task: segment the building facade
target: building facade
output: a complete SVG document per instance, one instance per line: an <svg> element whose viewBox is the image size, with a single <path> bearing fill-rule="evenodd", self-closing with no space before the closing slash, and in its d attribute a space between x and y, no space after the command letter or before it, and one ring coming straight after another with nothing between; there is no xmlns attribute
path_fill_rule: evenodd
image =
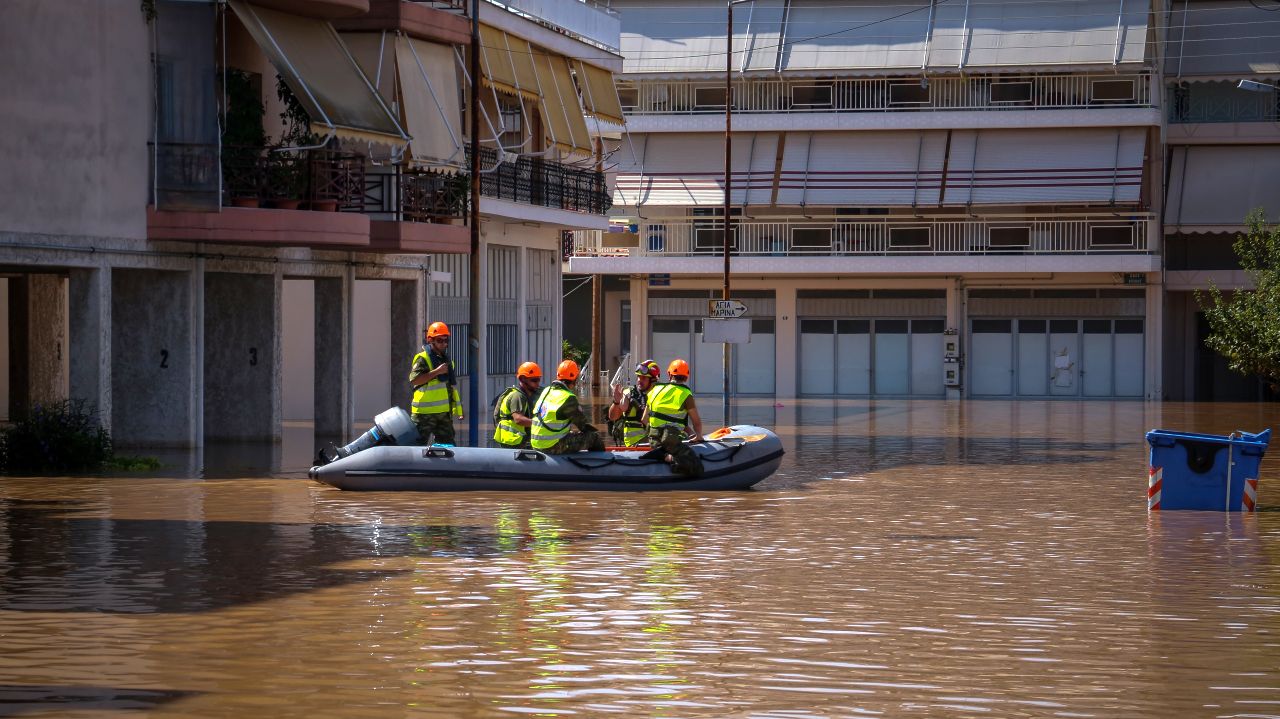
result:
<svg viewBox="0 0 1280 719"><path fill-rule="evenodd" d="M824 2L816 0L756 0L736 5L731 62L733 84L732 295L748 307L752 341L736 348L732 378L736 392L817 397L1192 398L1200 363L1188 335L1197 321L1188 289L1208 281L1205 252L1230 262L1230 236L1250 206L1280 207L1280 188L1265 176L1276 171L1275 93L1255 97L1234 88L1238 78L1277 79L1278 14L1243 2L1191 1L1171 11L1160 2ZM724 2L694 2L678 19L656 0L619 0L624 68L618 83L630 130L615 152L615 232L579 232L570 272L622 277L627 291L607 294L605 356L689 356L696 364L695 390L719 391L721 345L700 341L708 300L722 292L726 14ZM1193 109L1212 104L1223 120L1210 132ZM1184 196L1233 222L1201 221ZM1204 194L1209 186L1233 196L1228 206ZM1177 183L1187 166L1202 189ZM1170 223L1171 212L1184 204L1182 224ZM1235 191L1212 178L1233 176Z"/></svg>
<svg viewBox="0 0 1280 719"><path fill-rule="evenodd" d="M389 405L409 403L408 369L428 321L450 322L463 381L494 389L523 358L549 363L558 358L560 256L564 231L606 228L609 202L598 153L600 129L622 120L616 101L591 88L612 87L611 73L619 69L617 15L576 1L481 3L481 249L488 263L478 288L469 287L467 61L472 49L464 3L387 0L12 2L0 9L0 71L9 89L3 108L7 162L0 171L0 261L4 266L4 410L70 397L90 402L120 445L200 446L207 440L279 440L287 420L313 422L317 434L341 437ZM464 362L471 291L480 292L486 349L475 368Z"/></svg>

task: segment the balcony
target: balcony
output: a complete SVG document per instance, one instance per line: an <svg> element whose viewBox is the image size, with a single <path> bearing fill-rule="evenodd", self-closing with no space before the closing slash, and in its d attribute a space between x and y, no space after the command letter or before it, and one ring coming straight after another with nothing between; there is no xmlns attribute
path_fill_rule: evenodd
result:
<svg viewBox="0 0 1280 719"><path fill-rule="evenodd" d="M922 84L921 77L817 79L746 78L737 80L734 91L734 114L896 112L1045 110L1152 107L1150 73L1122 75L1070 75L1066 74L934 77ZM723 81L630 80L617 83L623 107L628 116L724 114L725 99Z"/></svg>
<svg viewBox="0 0 1280 719"><path fill-rule="evenodd" d="M529 205L590 215L604 215L612 205L612 198L602 172L578 168L552 161L522 156L512 162L505 161L500 164L497 149L482 147L480 151L481 181L481 196Z"/></svg>
<svg viewBox="0 0 1280 719"><path fill-rule="evenodd" d="M616 53L621 43L621 21L618 13L597 0L485 0L485 4L500 8L550 29L611 51ZM469 0L427 0L421 3L437 8L465 12L470 5ZM483 11L481 17L486 17Z"/></svg>
<svg viewBox="0 0 1280 719"><path fill-rule="evenodd" d="M948 216L824 217L790 217L736 222L732 250L735 272L776 275L905 273L909 274L953 274L963 272L1142 272L1159 270L1159 258L1149 250L1149 235L1156 218L1148 213L1104 215L1096 214L991 215L978 218ZM683 274L716 274L722 270L723 232L718 218L641 222L635 236L598 232L575 232L570 267L573 272L612 274L664 272Z"/></svg>
<svg viewBox="0 0 1280 719"><path fill-rule="evenodd" d="M391 168L386 172L370 172L367 158L361 154L323 149L276 151L260 148L174 143L154 145L155 201L149 233L151 238L251 244L325 246L395 252L463 252L469 246L461 222L466 210L466 180L455 176Z"/></svg>
<svg viewBox="0 0 1280 719"><path fill-rule="evenodd" d="M1269 92L1255 92L1238 89L1235 82L1206 82L1170 85L1167 89L1168 120L1170 124L1221 123L1272 123L1280 121L1280 89Z"/></svg>
<svg viewBox="0 0 1280 719"><path fill-rule="evenodd" d="M1151 214L1127 214L1122 216L1086 215L993 216L960 219L953 216L909 216L873 218L797 217L735 222L732 253L737 256L787 257L893 255L1012 255L1146 253L1148 229L1154 218ZM687 257L722 254L723 231L720 219L640 223L638 248L609 248L604 232L575 232L574 256Z"/></svg>

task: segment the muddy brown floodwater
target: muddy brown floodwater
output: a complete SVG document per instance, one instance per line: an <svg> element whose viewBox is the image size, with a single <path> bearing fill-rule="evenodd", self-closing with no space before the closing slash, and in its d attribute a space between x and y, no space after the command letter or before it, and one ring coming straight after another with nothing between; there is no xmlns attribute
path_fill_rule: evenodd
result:
<svg viewBox="0 0 1280 719"><path fill-rule="evenodd" d="M1280 456L1264 461L1257 515L1146 511L1146 428L1223 432L1280 425L1278 406L1046 402L774 402L746 401L738 419L778 427L789 452L780 472L751 491L713 494L354 494L305 480L304 466L209 477L0 478L0 716L673 717L1259 717L1280 715L1280 510Z"/></svg>

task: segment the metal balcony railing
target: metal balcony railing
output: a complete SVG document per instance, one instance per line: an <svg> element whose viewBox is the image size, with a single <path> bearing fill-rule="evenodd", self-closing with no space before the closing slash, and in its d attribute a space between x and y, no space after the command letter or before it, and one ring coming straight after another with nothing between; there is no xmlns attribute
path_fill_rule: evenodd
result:
<svg viewBox="0 0 1280 719"><path fill-rule="evenodd" d="M1167 90L1168 121L1173 124L1273 122L1280 121L1280 90L1268 92L1254 92L1236 89L1235 83L1221 82L1209 82L1170 86Z"/></svg>
<svg viewBox="0 0 1280 719"><path fill-rule="evenodd" d="M613 204L602 172L572 167L555 161L523 156L512 162L498 163L498 152L493 148L481 147L480 152L481 180L481 195L531 205L597 215L605 214Z"/></svg>
<svg viewBox="0 0 1280 719"><path fill-rule="evenodd" d="M363 211L365 158L359 154L322 149L277 151L266 148L228 146L222 148L223 205L266 206L293 209L305 206L310 209L349 211Z"/></svg>
<svg viewBox="0 0 1280 719"><path fill-rule="evenodd" d="M1150 74L1110 75L1080 75L1046 74L1018 76L931 77L924 83L921 77L816 79L746 78L736 81L734 91L734 113L803 113L974 110L990 111L1152 106ZM725 112L723 80L677 81L656 79L623 81L618 84L624 110L629 115L714 114Z"/></svg>
<svg viewBox="0 0 1280 719"><path fill-rule="evenodd" d="M382 171L366 173L362 211L379 219L412 222L430 222L439 223L465 218L468 209L469 181L467 175L409 170L395 167L386 167Z"/></svg>
<svg viewBox="0 0 1280 719"><path fill-rule="evenodd" d="M809 217L735 222L731 253L738 256L775 256L942 255L1148 253L1148 230L1155 218L1149 213L1125 215L1077 215L993 216L978 218L933 217L833 218ZM575 231L574 256L689 257L721 255L724 232L719 218L646 222L638 225L638 247L624 249L608 246L605 232Z"/></svg>

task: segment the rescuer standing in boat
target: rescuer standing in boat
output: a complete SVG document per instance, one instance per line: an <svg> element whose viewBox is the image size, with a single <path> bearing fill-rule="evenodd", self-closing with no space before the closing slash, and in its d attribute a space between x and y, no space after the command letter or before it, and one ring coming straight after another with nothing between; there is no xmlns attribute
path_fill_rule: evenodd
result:
<svg viewBox="0 0 1280 719"><path fill-rule="evenodd" d="M660 376L660 368L654 360L645 360L636 366L636 387L624 389L620 386L613 387L613 398L608 410L608 418L612 425L612 436L616 443L627 447L634 447L645 443L648 434L642 418L646 405L646 394L657 382Z"/></svg>
<svg viewBox="0 0 1280 719"><path fill-rule="evenodd" d="M495 427L494 440L500 447L521 448L529 448L532 421L530 408L540 392L542 373L539 365L533 362L525 362L519 366L517 373L517 384L506 389L499 397L494 407L494 417Z"/></svg>
<svg viewBox="0 0 1280 719"><path fill-rule="evenodd" d="M409 379L414 389L411 411L412 418L423 444L455 444L454 418L463 419L463 412L456 379L456 366L448 356L450 333L446 323L434 322L426 329L423 350L414 356Z"/></svg>
<svg viewBox="0 0 1280 719"><path fill-rule="evenodd" d="M703 465L696 452L684 442L686 438L686 428L692 428L692 434L689 439L700 440L702 435L702 425L691 389L687 387L690 372L688 363L682 359L675 359L668 366L669 383L657 383L649 391L643 417L649 429L650 444L655 448L661 447L666 453L666 461L671 462L676 473L699 477L703 472Z"/></svg>
<svg viewBox="0 0 1280 719"><path fill-rule="evenodd" d="M605 447L603 439L597 429L589 423L580 406L573 388L580 374L579 366L573 360L565 360L557 367L556 380L544 389L536 400L533 411L531 433L531 448L553 455L566 454L583 450L594 451L603 451Z"/></svg>

